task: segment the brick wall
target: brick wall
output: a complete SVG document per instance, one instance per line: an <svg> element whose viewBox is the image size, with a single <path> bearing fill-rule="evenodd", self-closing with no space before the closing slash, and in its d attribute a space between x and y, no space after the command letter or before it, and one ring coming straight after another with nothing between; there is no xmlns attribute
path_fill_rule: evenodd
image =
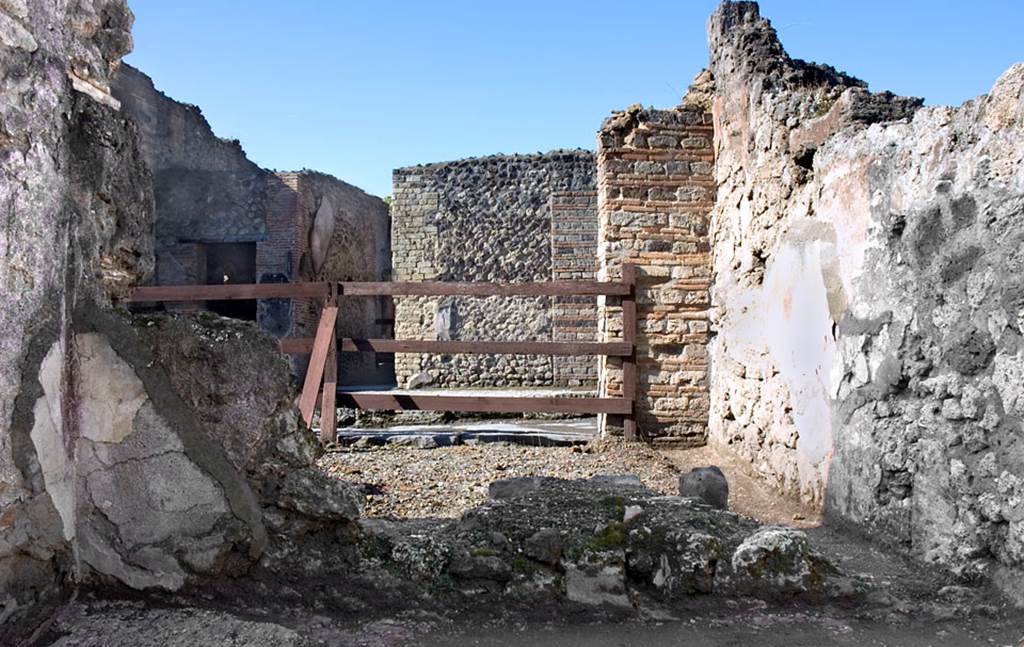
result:
<svg viewBox="0 0 1024 647"><path fill-rule="evenodd" d="M414 169L396 169L393 174L392 212L392 253L395 281L415 281L436 280L439 273L433 252L437 237L437 228L430 220L430 215L437 211L439 203L439 192L428 188L429 171ZM395 338L400 339L413 339L430 338L423 332L423 324L416 312L430 306L431 300L409 297L395 297ZM416 354L395 354L395 371L397 384L403 387L411 377L420 373L422 356Z"/></svg>
<svg viewBox="0 0 1024 647"><path fill-rule="evenodd" d="M597 274L598 264L596 255L598 230L597 211L597 193L591 190L553 193L551 197L551 250L553 280L594 280ZM555 297L552 306L552 337L554 341L596 341L598 337L597 300L593 297ZM554 383L558 385L577 387L596 385L598 376L598 359L592 356L575 357L557 356L553 358Z"/></svg>
<svg viewBox="0 0 1024 647"><path fill-rule="evenodd" d="M266 208L266 239L257 243L257 281L262 283L291 282L295 280L299 235L297 217L299 213L298 173L276 173L268 182L268 192ZM294 334L295 307L291 299L265 299L258 302L257 319L261 327L280 338Z"/></svg>
<svg viewBox="0 0 1024 647"><path fill-rule="evenodd" d="M277 173L269 183L267 207L267 239L257 245L257 269L259 282L298 281L386 281L390 275L388 208L383 201L331 176L311 171ZM258 315L260 325L278 336L313 337L323 308L320 299L266 299L260 301ZM387 337L391 331L377 322L384 314L381 299L343 296L339 301L338 332L340 336L359 338ZM394 378L390 357L378 357L372 353L342 353L339 362L339 382L350 385L391 384ZM296 372L303 373L306 359L297 357L293 362ZM315 239L325 252L317 261L312 248Z"/></svg>
<svg viewBox="0 0 1024 647"><path fill-rule="evenodd" d="M623 262L638 266L638 427L641 434L660 444L697 445L705 443L709 407L707 362L709 287L711 261L707 222L714 198L712 131L711 115L694 109L649 110L633 107L608 119L599 135L598 160L599 261L601 278L620 279ZM610 299L599 304L602 335L609 340L621 335L621 311ZM613 357L601 365L601 389L608 395L621 394L621 362ZM615 433L617 420L606 419L605 432Z"/></svg>

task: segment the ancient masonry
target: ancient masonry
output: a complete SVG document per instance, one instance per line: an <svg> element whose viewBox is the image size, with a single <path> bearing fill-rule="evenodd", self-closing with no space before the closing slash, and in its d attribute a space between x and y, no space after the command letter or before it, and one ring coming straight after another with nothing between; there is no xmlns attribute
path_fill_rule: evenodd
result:
<svg viewBox="0 0 1024 647"><path fill-rule="evenodd" d="M707 224L714 197L711 115L699 109L645 110L635 106L606 120L599 137L598 162L600 276L605 279L620 279L624 263L636 266L638 274L638 425L643 436L658 442L679 445L704 444L709 406L707 361L709 286L711 263ZM609 395L622 394L621 360L611 357L601 368L601 391ZM605 338L611 340L621 335L621 316L617 307L606 302L599 317Z"/></svg>
<svg viewBox="0 0 1024 647"><path fill-rule="evenodd" d="M157 205L156 232L156 268L152 283L160 285L226 283L273 283L303 280L385 280L390 276L389 219L385 202L333 177L311 171L289 173L265 171L248 160L238 142L217 138L198 108L177 102L157 90L147 75L123 64L115 77L112 90L126 112L139 124L143 153L154 176L153 184ZM261 327L278 337L311 335L317 321L316 303L275 299L256 302L237 301L170 304L173 310L211 309L221 314L258 321ZM345 301L339 325L340 334L351 337L380 337L387 331L380 322L390 316L390 303L383 300L351 299ZM341 354L341 382L353 384L384 384L392 382L390 358L366 354ZM302 370L301 361L296 361L296 371Z"/></svg>
<svg viewBox="0 0 1024 647"><path fill-rule="evenodd" d="M593 224L594 155L586 151L555 151L545 155L495 156L399 169L394 172L392 247L395 281L485 281L498 282L549 281L556 274L568 273L583 278L596 269L583 260L594 251ZM407 297L395 299L395 336L401 339L521 340L584 339L597 329L581 323L584 318L595 319L596 305L583 301L522 297L459 298ZM399 386L420 385L474 387L558 386L596 385L596 361L555 361L551 356L452 356L399 354L396 358L396 376Z"/></svg>
<svg viewBox="0 0 1024 647"><path fill-rule="evenodd" d="M710 441L742 458L762 477L795 496L820 504L829 518L854 526L966 577L990 577L1004 590L1024 602L1024 246L1024 160L1024 65L1011 66L988 93L959 107L921 107L921 100L867 91L867 84L831 68L790 58L754 2L724 3L709 20L718 195L712 216L714 260Z"/></svg>
<svg viewBox="0 0 1024 647"><path fill-rule="evenodd" d="M553 193L551 197L551 251L553 280L593 280L597 276L598 265L596 254L598 233L596 192L588 190ZM552 341L595 341L598 337L597 302L595 297L563 296L552 299ZM574 387L592 386L597 380L598 362L592 357L557 356L553 358L553 384Z"/></svg>
<svg viewBox="0 0 1024 647"><path fill-rule="evenodd" d="M611 117L600 131L597 158L583 151L487 158L396 170L394 251L396 280L542 281L567 275L617 280L630 265L639 273L639 432L658 443L699 444L704 436L780 489L820 505L829 521L850 525L967 581L991 581L1024 608L1024 64L1010 67L987 94L953 109L868 90L865 83L826 66L791 59L753 2L724 2L709 21L710 65L680 107L667 110L632 108ZM21 623L29 636L78 583L183 592L214 582L324 608L350 596L353 582L385 582L387 594L411 600L406 584L445 587L462 604L465 590L507 592L523 559L529 590L634 609L628 585L669 597L737 585L746 566L782 561L754 526L734 515L693 508L685 499L633 498L656 538L683 529L686 541L652 546L644 533L622 532L625 513L587 498L621 480L563 485L513 481L544 496L485 506L470 525L443 519L357 526L362 487L326 476L314 463L319 446L297 421L289 372L274 338L249 324L218 317L127 316L116 304L154 274L169 282L225 282L250 273L262 281L386 277L387 221L379 202L330 177L312 173L273 175L248 163L237 144L214 139L198 110L160 98L143 77L125 86L111 74L131 45L131 14L123 0L28 3L0 1L0 68L17 72L0 76L0 205L7 216L0 270L0 624ZM408 300L399 302L398 337L518 339L586 338L585 300ZM402 357L401 376L443 385L508 386L583 382L587 365L519 358L428 357L417 363ZM309 308L267 302L255 314L277 334L311 318ZM623 331L617 302L596 303L600 338L616 339ZM527 524L509 549L493 550L503 515ZM602 392L622 393L622 365L611 360L598 369ZM380 559L399 569L362 581L354 564L376 569ZM799 550L800 573L821 584L810 556ZM553 530L560 546L553 559L540 536ZM378 312L346 307L359 325ZM616 550L591 550L616 536ZM560 510L550 525L540 510ZM597 268L585 261L596 243Z"/></svg>

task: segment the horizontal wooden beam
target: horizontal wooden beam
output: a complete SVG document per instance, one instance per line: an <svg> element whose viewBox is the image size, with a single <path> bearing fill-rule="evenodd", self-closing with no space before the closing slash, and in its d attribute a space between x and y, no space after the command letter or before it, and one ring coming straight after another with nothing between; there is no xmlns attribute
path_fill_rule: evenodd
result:
<svg viewBox="0 0 1024 647"><path fill-rule="evenodd" d="M632 412L632 402L623 398L518 397L502 396L455 396L343 392L338 394L337 406L370 410L417 410L463 412L548 413L611 414L626 414Z"/></svg>
<svg viewBox="0 0 1024 647"><path fill-rule="evenodd" d="M409 295L436 296L458 295L483 297L492 296L623 296L629 294L629 285L619 282L583 281L550 281L527 283L453 282L343 282L338 284L340 295L350 296ZM330 284L325 282L203 285L144 286L135 288L126 300L130 302L232 300L282 298L325 298L330 296Z"/></svg>
<svg viewBox="0 0 1024 647"><path fill-rule="evenodd" d="M278 298L327 298L330 294L330 283L321 282L237 284L213 285L144 286L135 288L127 298L129 302L185 301L261 299Z"/></svg>
<svg viewBox="0 0 1024 647"><path fill-rule="evenodd" d="M601 355L621 357L629 356L633 349L631 344L623 342L523 342L408 340L343 338L339 341L338 350L344 352L411 353L456 354L509 354L575 356ZM280 340L281 351L287 354L307 354L312 351L314 339L310 338L291 338Z"/></svg>
<svg viewBox="0 0 1024 647"><path fill-rule="evenodd" d="M414 295L435 296L458 295L483 297L492 296L568 296L625 295L630 293L629 286L618 282L584 281L553 281L526 283L456 282L426 282L339 282L339 294L345 296L402 295Z"/></svg>

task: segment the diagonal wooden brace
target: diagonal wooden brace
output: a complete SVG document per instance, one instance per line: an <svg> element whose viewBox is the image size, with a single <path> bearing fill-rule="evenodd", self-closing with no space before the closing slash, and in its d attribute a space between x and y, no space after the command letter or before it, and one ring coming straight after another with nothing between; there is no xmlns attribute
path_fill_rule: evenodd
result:
<svg viewBox="0 0 1024 647"><path fill-rule="evenodd" d="M330 349L335 333L335 325L338 309L336 305L329 305L324 308L319 322L299 404L300 414L307 427L311 425L319 391Z"/></svg>

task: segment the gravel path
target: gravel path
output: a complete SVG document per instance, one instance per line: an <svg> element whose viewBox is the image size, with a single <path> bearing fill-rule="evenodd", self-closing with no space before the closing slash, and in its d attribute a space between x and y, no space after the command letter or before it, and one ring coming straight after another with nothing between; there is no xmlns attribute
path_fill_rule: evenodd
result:
<svg viewBox="0 0 1024 647"><path fill-rule="evenodd" d="M601 439L582 447L564 448L539 448L504 444L468 445L430 449L391 447L332 451L320 459L320 466L327 474L364 485L367 496L365 515L372 517L456 517L487 499L487 484L495 480L523 476L551 476L571 479L586 478L598 474L636 474L650 489L667 494L676 494L678 471L661 453L641 444L627 444L614 439Z"/></svg>

